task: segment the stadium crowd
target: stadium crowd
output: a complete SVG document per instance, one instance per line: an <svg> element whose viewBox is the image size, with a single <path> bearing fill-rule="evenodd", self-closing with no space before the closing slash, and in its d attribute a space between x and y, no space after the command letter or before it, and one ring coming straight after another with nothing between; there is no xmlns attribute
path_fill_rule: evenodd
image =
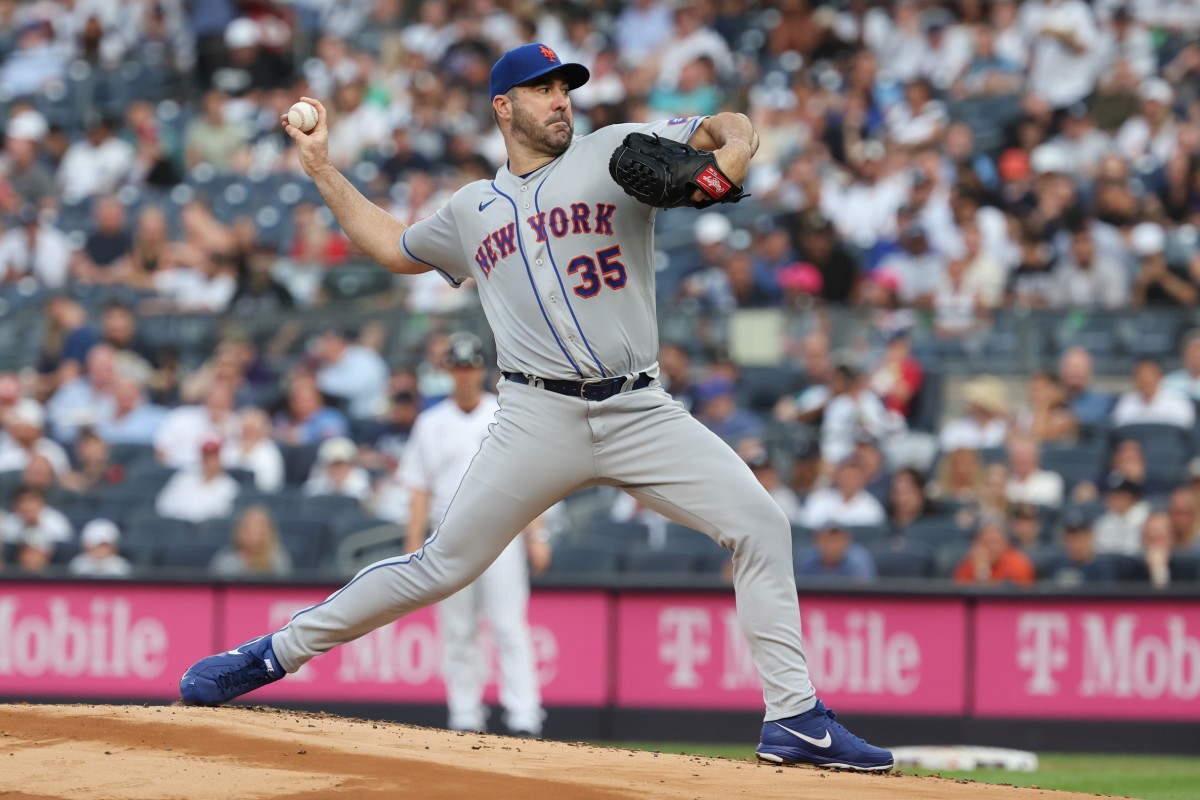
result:
<svg viewBox="0 0 1200 800"><path fill-rule="evenodd" d="M571 94L578 134L612 123L745 110L762 136L743 204L711 212L662 214L657 272L661 306L693 320L693 331L662 346L663 385L739 452L794 522L798 578L950 577L961 582L1132 581L1162 586L1200 578L1199 334L1185 332L1200 301L1200 6L1189 0L861 0L550 2L479 0L205 0L0 0L0 298L2 318L37 321L38 347L12 355L0 381L3 569L118 576L157 566L192 567L226 577L323 569L352 534L402 527L408 511L398 468L415 417L446 392L445 329L478 307L471 286L454 291L434 274L393 278L377 268L368 293L345 300L335 276L362 261L303 176L279 117L299 95L321 97L330 109L330 156L370 198L405 222L427 216L464 183L493 175L504 155L486 92L490 64L509 46L538 40L591 70L591 81ZM722 573L728 554L620 496L597 492L559 507L555 571L614 569ZM1046 370L1006 379L974 370L960 385L961 416L939 394L944 365L998 352L1002 322L1030 313L1110 329L1110 313L1134 319L1123 375L1093 350L1060 338ZM776 310L798 324L779 344L781 367L764 370L735 360L721 321L746 310ZM385 325L294 324L345 306L442 320L401 353ZM180 348L150 333L181 320L217 320L221 337ZM842 313L864 323L854 341L843 341L833 322ZM269 337L249 332L256 317L281 321Z"/></svg>

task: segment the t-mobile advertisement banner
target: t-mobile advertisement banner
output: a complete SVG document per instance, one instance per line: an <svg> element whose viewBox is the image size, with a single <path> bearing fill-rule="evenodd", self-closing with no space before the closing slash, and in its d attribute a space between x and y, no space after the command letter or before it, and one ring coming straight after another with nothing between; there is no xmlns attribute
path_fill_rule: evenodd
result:
<svg viewBox="0 0 1200 800"><path fill-rule="evenodd" d="M288 700L441 703L446 699L441 675L442 651L435 609L426 608L318 657L287 678L254 693L254 701ZM549 705L600 706L608 704L607 683L609 656L609 599L605 593L540 591L531 596L529 614L533 651L544 702ZM224 641L217 647L231 647L257 635L284 626L295 612L325 600L325 593L265 588L232 588L225 593L223 620ZM479 640L488 677L485 698L489 703L497 700L498 657L496 643L485 623Z"/></svg>
<svg viewBox="0 0 1200 800"><path fill-rule="evenodd" d="M1079 602L1061 603L982 602L977 609L976 648L975 714L983 717L1031 717L1190 720L1200 719L1200 616L1195 602L1127 602L1111 603Z"/></svg>
<svg viewBox="0 0 1200 800"><path fill-rule="evenodd" d="M803 643L813 682L825 703L839 709L880 713L962 714L965 697L966 606L962 601L804 597L801 601L803 616ZM617 702L618 706L758 710L763 706L762 686L738 620L732 595L622 594L618 601L618 651Z"/></svg>
<svg viewBox="0 0 1200 800"><path fill-rule="evenodd" d="M114 697L148 699L178 698L178 680L196 656L208 653L214 637L212 589L208 588L156 588L107 583L102 584L20 584L0 585L0 695L10 697Z"/></svg>

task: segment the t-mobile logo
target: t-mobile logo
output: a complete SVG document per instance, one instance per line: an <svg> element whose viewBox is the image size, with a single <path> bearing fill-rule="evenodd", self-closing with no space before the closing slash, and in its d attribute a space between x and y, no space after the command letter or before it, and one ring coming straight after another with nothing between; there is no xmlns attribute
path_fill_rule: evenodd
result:
<svg viewBox="0 0 1200 800"><path fill-rule="evenodd" d="M672 665L673 669L667 678L668 687L680 689L693 689L701 686L702 678L696 667L707 663L711 656L710 638L711 624L709 613L703 609L694 607L667 607L660 613L658 622L659 644L659 657L662 662Z"/></svg>
<svg viewBox="0 0 1200 800"><path fill-rule="evenodd" d="M1066 614L1049 612L1032 612L1022 614L1018 622L1018 643L1017 662L1019 667L1030 674L1025 688L1029 695L1053 696L1058 694L1058 683L1053 675L1067 667L1069 658L1068 650L1069 622Z"/></svg>

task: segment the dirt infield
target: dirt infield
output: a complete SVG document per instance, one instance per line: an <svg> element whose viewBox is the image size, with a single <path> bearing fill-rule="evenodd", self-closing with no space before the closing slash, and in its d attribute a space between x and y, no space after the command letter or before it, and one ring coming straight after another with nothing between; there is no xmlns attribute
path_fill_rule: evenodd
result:
<svg viewBox="0 0 1200 800"><path fill-rule="evenodd" d="M899 775L879 776L845 774L807 768L780 768L739 761L611 749L589 745L474 735L265 708L206 709L158 706L43 706L18 704L0 706L0 798L95 800L257 800L312 800L329 797L405 797L435 800L485 797L491 800L573 800L781 798L864 800L882 798L942 798L958 800L1054 800L1087 796Z"/></svg>

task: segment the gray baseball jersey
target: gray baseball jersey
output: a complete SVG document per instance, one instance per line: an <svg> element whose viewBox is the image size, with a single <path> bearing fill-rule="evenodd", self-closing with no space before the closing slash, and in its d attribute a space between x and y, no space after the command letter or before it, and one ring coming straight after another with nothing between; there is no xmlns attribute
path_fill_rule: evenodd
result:
<svg viewBox="0 0 1200 800"><path fill-rule="evenodd" d="M639 131L687 142L704 117L694 117L644 124L613 125L574 140L562 156L523 177L501 168L493 181L477 181L460 189L443 208L404 231L402 249L410 259L433 267L455 286L470 276L477 280L484 309L496 339L500 369L554 379L575 379L627 375L651 369L656 362L658 346L653 259L653 218L656 210L631 198L608 176L608 158L629 132Z"/></svg>
<svg viewBox="0 0 1200 800"><path fill-rule="evenodd" d="M419 551L372 564L322 604L298 612L272 639L273 653L288 673L315 656L415 610L448 597L474 581L540 513L575 490L599 484L617 485L662 515L707 534L732 552L737 612L762 680L768 720L787 718L815 707L816 700L803 653L788 519L742 460L653 381L649 386L627 379L619 393L599 402L553 392L537 382L501 381L497 416L435 532ZM459 190L444 208L405 231L400 244L408 258L436 267L452 284L474 276L497 343L500 368L544 379L575 381L656 371L657 334L652 252L654 209L630 199L607 173L609 155L631 131L655 132L680 141L689 139L702 120L691 118L644 125L616 125L575 140L561 156L524 177L502 168L494 181L473 183Z"/></svg>

